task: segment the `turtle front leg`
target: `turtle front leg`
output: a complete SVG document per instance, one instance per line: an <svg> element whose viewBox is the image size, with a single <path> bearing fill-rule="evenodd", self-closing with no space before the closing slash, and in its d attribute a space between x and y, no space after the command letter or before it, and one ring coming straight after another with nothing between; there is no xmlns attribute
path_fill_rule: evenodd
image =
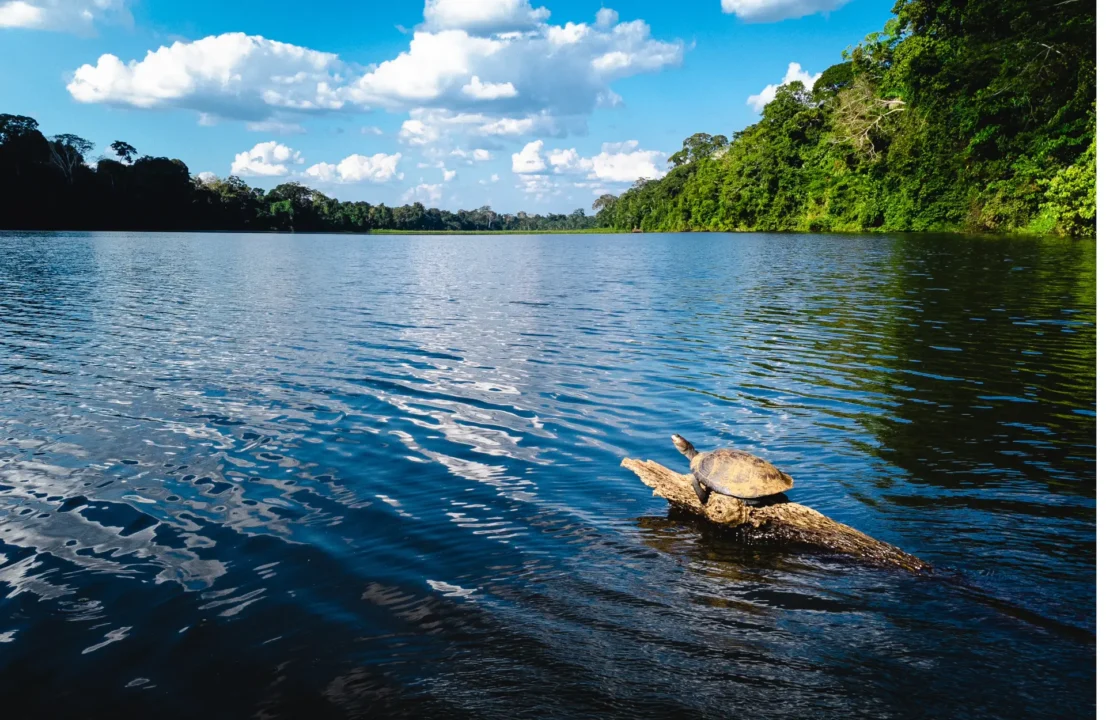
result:
<svg viewBox="0 0 1106 720"><path fill-rule="evenodd" d="M700 500L701 504L706 505L708 501L711 491L707 489L693 474L691 482L692 488Z"/></svg>

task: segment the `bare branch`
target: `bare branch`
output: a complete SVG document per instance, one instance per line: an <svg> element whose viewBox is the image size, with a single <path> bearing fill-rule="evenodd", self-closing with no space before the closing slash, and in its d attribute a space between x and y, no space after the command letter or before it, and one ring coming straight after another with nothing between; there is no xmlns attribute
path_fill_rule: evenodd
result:
<svg viewBox="0 0 1106 720"><path fill-rule="evenodd" d="M843 140L851 143L859 150L867 154L873 160L877 157L880 137L885 131L884 122L889 117L906 109L906 103L899 99L878 97L869 80L861 79L839 94L839 105L834 116L835 123L844 136Z"/></svg>

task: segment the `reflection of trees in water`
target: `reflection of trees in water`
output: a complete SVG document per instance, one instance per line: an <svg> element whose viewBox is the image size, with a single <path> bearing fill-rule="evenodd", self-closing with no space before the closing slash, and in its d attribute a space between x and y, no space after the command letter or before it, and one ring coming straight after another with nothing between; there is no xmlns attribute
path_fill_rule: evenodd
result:
<svg viewBox="0 0 1106 720"><path fill-rule="evenodd" d="M907 471L915 481L946 487L981 485L998 478L1027 478L1081 494L1093 494L1095 418L1074 412L1094 409L1095 367L1095 259L1093 243L999 239L977 242L900 239L893 248L886 327L877 335L884 347L878 361L884 393L893 403L887 413L867 415L863 421L879 442L877 455Z"/></svg>

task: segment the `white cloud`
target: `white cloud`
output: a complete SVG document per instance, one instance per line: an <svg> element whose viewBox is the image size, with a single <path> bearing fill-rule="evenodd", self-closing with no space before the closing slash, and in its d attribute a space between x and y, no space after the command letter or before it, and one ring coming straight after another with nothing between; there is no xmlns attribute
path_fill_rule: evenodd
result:
<svg viewBox="0 0 1106 720"><path fill-rule="evenodd" d="M361 134L366 135L373 135L378 136L383 135L383 131L381 128L374 126L365 126L360 129Z"/></svg>
<svg viewBox="0 0 1106 720"><path fill-rule="evenodd" d="M597 12L596 19L596 25L601 28L607 28L613 26L618 22L619 16L618 12L608 8L602 8Z"/></svg>
<svg viewBox="0 0 1106 720"><path fill-rule="evenodd" d="M402 179L403 175L397 172L398 164L402 157L400 153L389 155L381 153L370 156L352 154L336 164L319 163L308 168L304 175L323 183L351 183L366 182L382 183L395 179Z"/></svg>
<svg viewBox="0 0 1106 720"><path fill-rule="evenodd" d="M586 160L590 165L590 176L602 181L622 183L635 181L640 178L655 179L662 177L666 172L662 168L665 161L665 152L640 150L636 141L629 141L621 144L605 144L600 154Z"/></svg>
<svg viewBox="0 0 1106 720"><path fill-rule="evenodd" d="M665 173L663 166L665 154L658 151L641 150L637 141L632 140L622 143L608 143L603 145L600 153L591 157L581 157L576 149L554 150L546 154L555 173L587 173L589 178L603 182L620 183L633 182L640 178L655 179L662 177Z"/></svg>
<svg viewBox="0 0 1106 720"><path fill-rule="evenodd" d="M492 160L492 154L488 150L480 148L475 149L469 152L459 148L451 151L450 156L460 158L470 165L476 162L486 162Z"/></svg>
<svg viewBox="0 0 1106 720"><path fill-rule="evenodd" d="M403 122L399 135L399 139L408 144L417 146L426 145L437 141L440 136L440 132L438 128L434 126L417 119L411 119Z"/></svg>
<svg viewBox="0 0 1106 720"><path fill-rule="evenodd" d="M554 150L547 154L550 164L556 173L579 170L581 166L581 159L578 153L575 149L568 149L566 150Z"/></svg>
<svg viewBox="0 0 1106 720"><path fill-rule="evenodd" d="M483 185L494 184L500 182L500 176L497 174L493 174L486 180L480 180L479 184Z"/></svg>
<svg viewBox="0 0 1106 720"><path fill-rule="evenodd" d="M656 179L664 175L665 152L641 150L637 141L632 140L622 143L609 143L603 145L600 153L590 157L581 156L575 148L550 150L545 156L554 175L586 175L588 182L575 181L569 184L577 188L586 188L595 191L605 189L610 185L625 185L641 178ZM560 193L560 182L551 176L538 174L546 169L546 162L540 157L541 141L536 141L526 147L523 152L515 155L513 169L519 176L520 187L525 193L540 196Z"/></svg>
<svg viewBox="0 0 1106 720"><path fill-rule="evenodd" d="M301 134L306 133L306 129L301 125L297 123L290 123L274 120L268 120L257 122L250 122L246 124L246 130L253 132L259 132L284 135Z"/></svg>
<svg viewBox="0 0 1106 720"><path fill-rule="evenodd" d="M537 125L537 120L531 116L527 118L502 118L485 122L476 130L477 134L487 136L520 136L534 131Z"/></svg>
<svg viewBox="0 0 1106 720"><path fill-rule="evenodd" d="M559 194L556 183L549 175L519 175L517 179L519 180L518 188L522 190L525 194L533 195L539 200L551 194Z"/></svg>
<svg viewBox="0 0 1106 720"><path fill-rule="evenodd" d="M0 0L0 28L17 28L82 32L89 32L97 22L106 21L130 22L131 18L123 0L11 0L4 2Z"/></svg>
<svg viewBox="0 0 1106 720"><path fill-rule="evenodd" d="M550 42L555 46L570 45L578 43L585 39L590 32L589 27L585 24L580 24L569 22L564 27L552 26L548 27L548 37Z"/></svg>
<svg viewBox="0 0 1106 720"><path fill-rule="evenodd" d="M79 102L127 105L142 108L180 107L223 117L256 120L268 119L276 111L313 111L342 109L344 102L335 84L341 81L331 74L341 72L343 67L337 56L241 33L230 33L187 43L180 42L149 52L143 60L124 64L116 55L102 54L95 66L86 64L77 69L66 89Z"/></svg>
<svg viewBox="0 0 1106 720"><path fill-rule="evenodd" d="M231 167L231 174L242 176L265 176L274 177L285 176L290 173L289 164L302 164L304 160L299 152L275 141L256 144L251 150L242 152L236 155Z"/></svg>
<svg viewBox="0 0 1106 720"><path fill-rule="evenodd" d="M490 136L553 135L586 131L586 119L596 108L616 105L621 101L610 85L623 78L680 64L683 54L683 43L656 40L643 20L615 23L615 13L600 13L595 25L568 23L563 26L547 24L548 13L521 0L430 0L426 6L426 24L412 36L407 50L364 71L335 55L237 32L164 46L128 63L109 53L77 69L67 87L77 101L147 108L182 108L230 119L292 122L288 115L362 111L371 107L411 113L411 119L438 126L441 134L453 132ZM482 35L489 26L513 26L524 20L526 32ZM426 133L419 134L425 145L437 141Z"/></svg>
<svg viewBox="0 0 1106 720"><path fill-rule="evenodd" d="M46 14L41 7L31 5L21 0L14 0L0 6L0 27L38 28L43 26Z"/></svg>
<svg viewBox="0 0 1106 720"><path fill-rule="evenodd" d="M551 13L543 7L534 9L527 0L425 0L424 17L428 27L435 30L458 29L474 34L487 33L500 33L530 29L545 22Z"/></svg>
<svg viewBox="0 0 1106 720"><path fill-rule="evenodd" d="M536 140L526 145L519 153L512 154L512 171L517 174L527 174L540 173L546 169L546 164L540 155L543 148L543 141Z"/></svg>
<svg viewBox="0 0 1106 720"><path fill-rule="evenodd" d="M753 107L757 112L761 112L765 106L775 98L776 92L779 87L796 81L802 82L803 86L808 90L812 89L815 82L820 78L822 73L818 73L813 76L803 71L799 63L791 62L786 73L780 84L768 84L760 93L747 97L747 104Z"/></svg>
<svg viewBox="0 0 1106 720"><path fill-rule="evenodd" d="M817 13L828 13L846 4L850 0L722 0L721 4L723 12L733 14L747 22L773 22L785 19L797 18Z"/></svg>
<svg viewBox="0 0 1106 720"><path fill-rule="evenodd" d="M209 184L219 179L215 173L208 171L197 173L196 177L201 183L205 184Z"/></svg>
<svg viewBox="0 0 1106 720"><path fill-rule="evenodd" d="M438 99L452 91L454 95L460 94L461 87L475 74L472 70L482 64L482 60L495 56L507 42L500 40L471 36L461 30L446 30L439 33L416 32L407 51L393 59L382 63L353 83L349 89L349 96L353 101L363 105L399 106L405 103L423 104Z"/></svg>
<svg viewBox="0 0 1106 720"><path fill-rule="evenodd" d="M442 185L438 184L427 184L423 183L406 191L401 198L402 202L409 204L413 202L420 202L426 205L431 205L440 201L442 196Z"/></svg>
<svg viewBox="0 0 1106 720"><path fill-rule="evenodd" d="M516 97L518 94L517 90L511 82L499 83L483 83L478 76L474 75L469 83L462 88L462 92L473 98L481 100L494 100L504 98Z"/></svg>
<svg viewBox="0 0 1106 720"><path fill-rule="evenodd" d="M448 183L455 179L458 171L442 168L444 182Z"/></svg>

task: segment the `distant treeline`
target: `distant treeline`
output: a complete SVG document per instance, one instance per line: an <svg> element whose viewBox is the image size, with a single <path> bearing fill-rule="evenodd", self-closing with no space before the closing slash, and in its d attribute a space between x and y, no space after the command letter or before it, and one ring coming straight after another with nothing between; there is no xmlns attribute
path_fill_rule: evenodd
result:
<svg viewBox="0 0 1106 720"><path fill-rule="evenodd" d="M454 212L425 207L419 202L396 208L364 202L341 202L295 182L284 183L267 192L251 187L236 176L206 181L193 177L182 160L137 155L136 148L120 140L111 144L112 156L89 162L93 144L77 135L43 136L33 118L0 113L0 229L181 230L341 232L368 232L376 230L437 231L515 231L582 230L593 227L596 220L581 209L567 215L498 214L488 207Z"/></svg>
<svg viewBox="0 0 1106 720"><path fill-rule="evenodd" d="M694 134L670 160L675 168L660 180L641 181L620 197L605 195L596 204L601 225L623 230L670 231L694 230L903 231L943 230L1024 231L1073 235L1092 235L1095 225L1096 85L1094 0L897 0L888 26L843 53L846 62L828 68L808 91L799 81L781 86L759 122L731 136Z"/></svg>

